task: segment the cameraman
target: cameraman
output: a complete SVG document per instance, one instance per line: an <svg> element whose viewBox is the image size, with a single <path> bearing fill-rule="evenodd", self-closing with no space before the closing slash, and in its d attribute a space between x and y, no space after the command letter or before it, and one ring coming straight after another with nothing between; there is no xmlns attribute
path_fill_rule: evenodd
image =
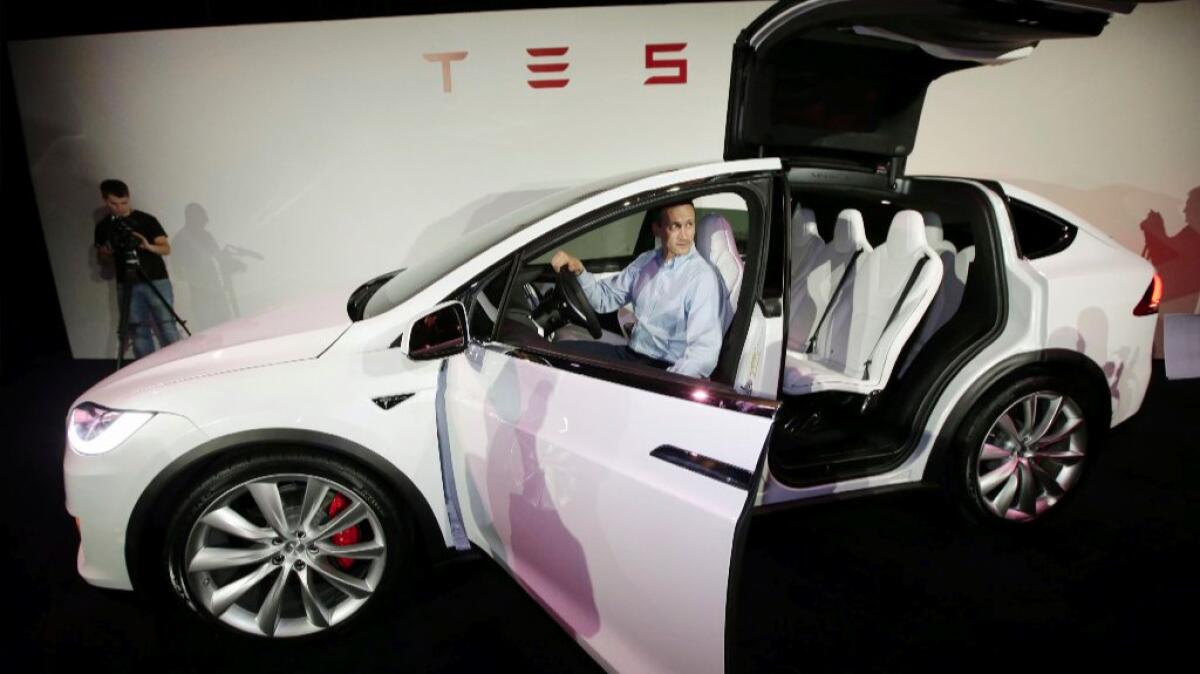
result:
<svg viewBox="0 0 1200 674"><path fill-rule="evenodd" d="M165 346L178 340L179 335L170 311L156 296L146 281L153 285L167 302L174 304L173 294L163 257L170 254L171 248L164 230L154 215L131 209L129 187L121 180L110 179L100 182L100 192L110 214L95 225L95 243L101 264L114 263L119 299L129 292L127 322L133 333L133 350L136 358L140 358L154 351L155 345L150 325L156 325L160 345ZM136 267L129 258L135 254L138 262ZM122 335L120 350L124 348L124 335ZM135 238L129 239L130 231ZM137 265L143 273L139 275Z"/></svg>

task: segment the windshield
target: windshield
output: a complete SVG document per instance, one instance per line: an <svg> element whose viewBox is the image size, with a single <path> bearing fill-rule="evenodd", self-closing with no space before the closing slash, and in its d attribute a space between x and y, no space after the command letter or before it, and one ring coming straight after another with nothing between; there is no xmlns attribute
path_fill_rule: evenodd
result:
<svg viewBox="0 0 1200 674"><path fill-rule="evenodd" d="M667 170L660 168L627 174L564 189L517 193L507 196L533 200L495 219L477 225L468 218L461 228L447 228L440 227L418 240L410 255L415 257L402 273L398 273L371 294L362 313L362 318L370 318L382 314L406 300L448 272L462 265L489 248L501 242L530 224L583 199L616 186ZM489 206L502 199L487 199Z"/></svg>

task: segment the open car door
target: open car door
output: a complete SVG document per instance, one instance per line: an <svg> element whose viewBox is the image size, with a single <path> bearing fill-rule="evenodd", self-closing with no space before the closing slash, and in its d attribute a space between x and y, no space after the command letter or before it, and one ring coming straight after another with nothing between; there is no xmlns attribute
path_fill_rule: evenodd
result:
<svg viewBox="0 0 1200 674"><path fill-rule="evenodd" d="M1113 12L1129 13L1138 2L1119 0L802 0L775 4L741 33L734 47L726 130L725 159L778 156L788 163L886 173L893 179L903 173L904 161L912 151L927 86L935 79L947 73L985 64L1000 64L1027 56L1041 40L1100 35Z"/></svg>
<svg viewBox="0 0 1200 674"><path fill-rule="evenodd" d="M635 372L623 379L598 364L489 343L448 360L444 387L447 436L454 456L456 488L467 536L500 563L575 639L609 670L628 672L719 672L724 671L729 587L737 562L775 408L771 401L756 402L697 383L662 381L639 380Z"/></svg>

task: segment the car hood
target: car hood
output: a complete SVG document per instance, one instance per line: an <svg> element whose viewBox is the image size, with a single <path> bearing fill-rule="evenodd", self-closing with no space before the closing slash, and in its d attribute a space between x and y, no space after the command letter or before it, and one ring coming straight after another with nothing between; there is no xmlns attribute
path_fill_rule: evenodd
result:
<svg viewBox="0 0 1200 674"><path fill-rule="evenodd" d="M123 368L94 386L79 399L114 406L136 394L172 383L233 371L319 357L352 324L345 307L345 294L327 293L282 306L259 315L234 320L196 334L157 351Z"/></svg>

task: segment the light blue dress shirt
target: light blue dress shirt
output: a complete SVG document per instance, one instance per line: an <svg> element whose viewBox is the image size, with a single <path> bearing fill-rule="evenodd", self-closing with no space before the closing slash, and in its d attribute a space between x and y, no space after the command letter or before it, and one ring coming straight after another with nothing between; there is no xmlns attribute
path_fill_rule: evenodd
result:
<svg viewBox="0 0 1200 674"><path fill-rule="evenodd" d="M691 376L708 377L716 367L723 336L723 316L726 301L718 273L697 251L694 244L688 253L664 262L659 250L647 251L637 258L618 275L601 281L585 270L579 276L581 286L591 305L600 313L612 312L631 302L637 319L629 343L630 348L644 355L673 363L668 371Z"/></svg>

